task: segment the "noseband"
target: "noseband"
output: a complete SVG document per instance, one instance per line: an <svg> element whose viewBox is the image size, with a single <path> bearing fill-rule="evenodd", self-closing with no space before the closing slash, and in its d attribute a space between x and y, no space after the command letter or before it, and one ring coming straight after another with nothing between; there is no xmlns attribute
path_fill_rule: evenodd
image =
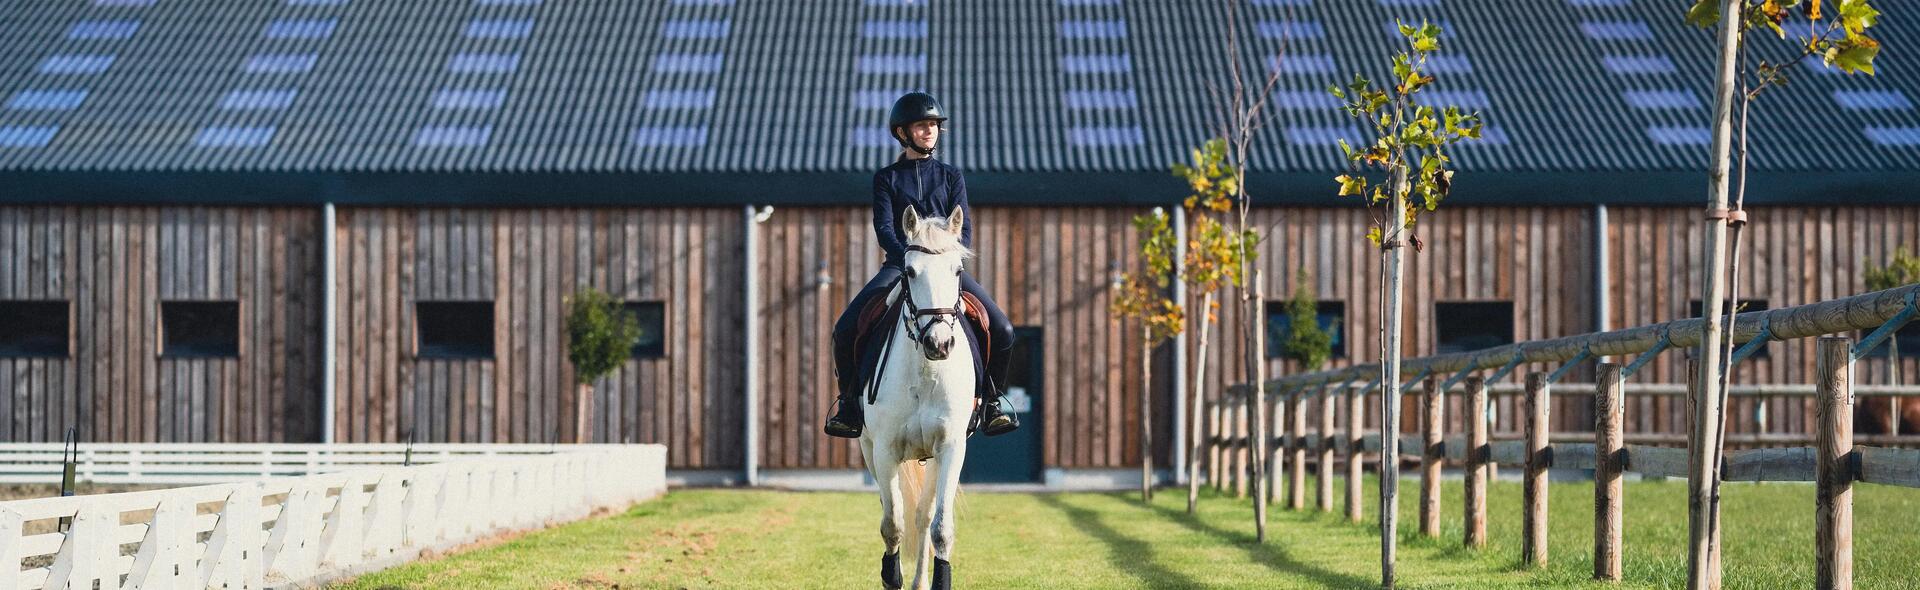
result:
<svg viewBox="0 0 1920 590"><path fill-rule="evenodd" d="M960 299L957 298L953 307L924 309L917 308L913 298L910 280L902 280L902 286L905 312L901 315L911 340L921 347L925 346L923 339L927 332L937 323L948 323L959 329L959 319L962 314ZM940 253L919 245L909 245L909 250L938 256Z"/></svg>

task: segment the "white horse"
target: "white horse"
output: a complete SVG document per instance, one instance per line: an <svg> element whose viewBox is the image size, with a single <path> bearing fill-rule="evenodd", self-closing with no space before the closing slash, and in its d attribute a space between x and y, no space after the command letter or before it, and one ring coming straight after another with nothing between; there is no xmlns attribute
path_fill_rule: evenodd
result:
<svg viewBox="0 0 1920 590"><path fill-rule="evenodd" d="M867 465L879 488L882 508L881 533L885 546L882 562L882 581L889 590L902 588L899 560L903 536L914 563L914 589L946 590L951 584L950 558L955 537L954 504L965 457L968 422L974 407L976 379L973 355L961 323L958 274L972 253L959 242L965 220L959 207L946 218L922 218L910 207L902 221L908 244L903 278L887 296L889 303L905 297L904 313L895 322L873 379L871 403L866 409L866 428L859 441ZM929 470L932 474L932 490L927 489Z"/></svg>

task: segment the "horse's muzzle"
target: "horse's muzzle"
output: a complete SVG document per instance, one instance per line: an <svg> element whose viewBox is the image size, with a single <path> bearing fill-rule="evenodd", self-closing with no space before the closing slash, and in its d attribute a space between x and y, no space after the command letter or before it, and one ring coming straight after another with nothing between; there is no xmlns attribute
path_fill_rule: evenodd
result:
<svg viewBox="0 0 1920 590"><path fill-rule="evenodd" d="M955 340L951 335L939 336L929 335L922 339L920 347L927 359L933 361L940 361L948 358Z"/></svg>

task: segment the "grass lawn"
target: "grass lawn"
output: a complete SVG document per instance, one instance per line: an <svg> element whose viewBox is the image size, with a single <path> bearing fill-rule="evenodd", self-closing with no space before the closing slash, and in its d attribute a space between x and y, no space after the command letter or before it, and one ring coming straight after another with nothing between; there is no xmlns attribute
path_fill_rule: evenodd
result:
<svg viewBox="0 0 1920 590"><path fill-rule="evenodd" d="M1372 505L1365 524L1350 524L1336 514L1271 511L1268 543L1253 544L1250 504L1224 495L1204 494L1197 518L1185 514L1184 490L1163 490L1150 507L1139 502L1136 494L972 494L962 497L954 562L956 585L977 588L1377 588L1378 546ZM818 588L877 587L879 552L877 497L868 494L717 490L680 490L627 512L528 534L509 541L368 575L340 588ZM1415 538L1417 484L1403 484L1401 586L1407 588L1492 588L1525 587L1662 588L1685 587L1685 481L1628 483L1624 585L1591 583L1592 484L1572 483L1553 485L1550 567L1538 572L1519 566L1521 484L1501 481L1490 489L1490 547L1478 552L1461 548L1461 482L1447 482L1443 538ZM1729 484L1726 489L1726 588L1803 588L1812 586L1814 487L1801 484ZM1859 588L1920 588L1920 490L1856 486L1855 580Z"/></svg>

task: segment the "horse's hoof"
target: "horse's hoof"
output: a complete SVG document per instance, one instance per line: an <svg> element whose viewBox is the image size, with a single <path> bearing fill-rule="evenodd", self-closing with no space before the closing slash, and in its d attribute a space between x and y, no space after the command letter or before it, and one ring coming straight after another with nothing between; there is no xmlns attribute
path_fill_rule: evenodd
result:
<svg viewBox="0 0 1920 590"><path fill-rule="evenodd" d="M884 586L890 590L898 590L902 588L903 581L899 566L899 553L883 554L881 569L881 575Z"/></svg>
<svg viewBox="0 0 1920 590"><path fill-rule="evenodd" d="M951 564L946 560L935 557L932 573L932 579L930 587L933 590L950 590L951 586Z"/></svg>

